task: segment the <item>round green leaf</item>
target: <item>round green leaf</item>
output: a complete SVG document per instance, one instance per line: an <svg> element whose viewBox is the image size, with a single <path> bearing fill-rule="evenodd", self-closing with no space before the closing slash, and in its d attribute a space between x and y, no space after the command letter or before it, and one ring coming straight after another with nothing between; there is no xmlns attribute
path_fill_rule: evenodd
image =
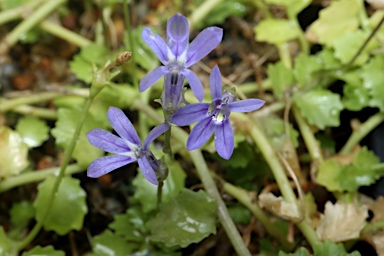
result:
<svg viewBox="0 0 384 256"><path fill-rule="evenodd" d="M67 234L70 230L79 230L82 228L84 217L88 210L86 203L86 192L79 186L80 181L71 177L64 177L60 184L60 185L47 217L44 222L44 226L46 230L52 230L61 235ZM43 221L43 216L48 206L48 199L51 195L53 186L57 177L51 176L38 185L38 194L34 204L36 211L36 219L39 221Z"/></svg>
<svg viewBox="0 0 384 256"><path fill-rule="evenodd" d="M65 256L65 252L60 250L55 250L53 246L49 246L43 247L39 246L35 246L35 247L27 252L25 252L21 255L24 256L41 256Z"/></svg>
<svg viewBox="0 0 384 256"><path fill-rule="evenodd" d="M107 230L100 235L94 237L93 242L93 251L95 256L114 256L129 255L137 248L136 244L131 244L125 241L124 239L108 230Z"/></svg>
<svg viewBox="0 0 384 256"><path fill-rule="evenodd" d="M340 122L340 112L343 108L339 95L331 92L327 90L319 89L317 90L313 90L305 93L299 94L294 96L294 102L299 109L303 116L307 119L308 123L312 125L316 125L319 129L323 130L327 126L335 127L339 126Z"/></svg>
<svg viewBox="0 0 384 256"><path fill-rule="evenodd" d="M31 148L40 146L42 143L48 139L48 136L49 128L46 123L42 120L38 118L34 117L22 117L18 122L16 126L16 130L20 135L25 143Z"/></svg>
<svg viewBox="0 0 384 256"><path fill-rule="evenodd" d="M178 246L185 247L193 243L197 243L211 234L216 234L216 220L217 216L216 211L216 204L214 200L207 195L204 191L194 192L183 188L177 196L173 198L167 203L163 203L160 207L159 211L156 216L147 223L147 226L150 230L152 235L151 240L164 243L167 247Z"/></svg>
<svg viewBox="0 0 384 256"><path fill-rule="evenodd" d="M256 38L257 41L264 41L273 44L279 45L283 43L294 39L298 37L299 33L299 29L295 23L287 20L269 19L265 19L260 22L255 28Z"/></svg>
<svg viewBox="0 0 384 256"><path fill-rule="evenodd" d="M28 166L28 162L27 158L28 154L28 148L18 133L5 126L0 126L0 139L1 143L0 152L0 178L18 174L24 169Z"/></svg>
<svg viewBox="0 0 384 256"><path fill-rule="evenodd" d="M22 201L13 204L11 210L10 209L11 222L14 226L23 227L25 227L29 222L35 215L35 210L34 210L32 202L28 201Z"/></svg>

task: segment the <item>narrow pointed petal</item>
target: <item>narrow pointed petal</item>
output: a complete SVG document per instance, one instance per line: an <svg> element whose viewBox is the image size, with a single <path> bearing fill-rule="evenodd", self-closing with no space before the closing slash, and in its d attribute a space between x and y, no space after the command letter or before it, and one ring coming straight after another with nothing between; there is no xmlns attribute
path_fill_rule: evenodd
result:
<svg viewBox="0 0 384 256"><path fill-rule="evenodd" d="M167 24L167 43L175 57L178 57L182 55L186 50L188 46L189 36L189 26L188 21L184 16L180 14L176 14L170 18Z"/></svg>
<svg viewBox="0 0 384 256"><path fill-rule="evenodd" d="M149 72L140 82L139 87L139 91L142 92L146 90L152 86L163 76L169 72L169 71L165 66L161 66L159 67L158 67Z"/></svg>
<svg viewBox="0 0 384 256"><path fill-rule="evenodd" d="M89 141L92 145L105 151L110 153L119 154L131 151L130 149L124 141L124 140L117 136L109 132L102 129L96 128L87 133L86 135Z"/></svg>
<svg viewBox="0 0 384 256"><path fill-rule="evenodd" d="M245 99L247 100L243 100L232 102L228 104L231 112L250 112L258 109L262 107L265 103L265 101L264 100L256 99Z"/></svg>
<svg viewBox="0 0 384 256"><path fill-rule="evenodd" d="M141 145L140 139L139 138L134 127L130 121L121 109L114 107L110 107L107 114L109 120L111 124L114 129L120 136L122 138L128 141L137 145Z"/></svg>
<svg viewBox="0 0 384 256"><path fill-rule="evenodd" d="M171 127L166 123L162 123L153 128L149 133L147 137L144 142L144 149L148 149L149 145L158 137L167 131Z"/></svg>
<svg viewBox="0 0 384 256"><path fill-rule="evenodd" d="M223 34L223 29L216 27L210 27L203 30L192 42L189 46L187 52L186 68L194 64L200 60L209 53L221 42Z"/></svg>
<svg viewBox="0 0 384 256"><path fill-rule="evenodd" d="M148 28L144 28L142 32L142 37L143 39L147 44L155 53L161 62L165 65L168 61L169 60L168 55L168 47L164 41L159 35L154 33Z"/></svg>
<svg viewBox="0 0 384 256"><path fill-rule="evenodd" d="M215 65L212 70L210 76L210 89L213 101L214 100L221 99L222 97L222 79L220 71L217 65Z"/></svg>
<svg viewBox="0 0 384 256"><path fill-rule="evenodd" d="M192 130L188 138L187 143L187 149L190 150L196 149L204 145L211 136L215 129L215 125L210 117L207 118L202 120L201 120Z"/></svg>
<svg viewBox="0 0 384 256"><path fill-rule="evenodd" d="M116 155L112 156L107 156L97 159L90 164L87 171L87 176L93 178L97 178L114 170L128 164L133 162L137 160L136 159L125 156Z"/></svg>
<svg viewBox="0 0 384 256"><path fill-rule="evenodd" d="M217 125L216 128L214 141L215 139L215 146L218 154L223 158L228 160L231 156L233 152L234 148L234 136L231 124L230 123L229 119L226 119L221 125Z"/></svg>
<svg viewBox="0 0 384 256"><path fill-rule="evenodd" d="M173 123L179 126L183 126L188 125L192 123L200 121L205 118L207 118L208 108L209 110L209 104L207 103L196 103L198 104L194 104L188 105L178 110L170 119Z"/></svg>
<svg viewBox="0 0 384 256"><path fill-rule="evenodd" d="M187 80L195 96L199 101L200 103L203 99L204 95L204 90L203 86L201 82L195 73L188 69L184 69L181 73Z"/></svg>
<svg viewBox="0 0 384 256"><path fill-rule="evenodd" d="M155 185L158 185L158 181L155 173L147 158L145 157L143 157L138 159L138 163L141 171L146 179L150 182Z"/></svg>

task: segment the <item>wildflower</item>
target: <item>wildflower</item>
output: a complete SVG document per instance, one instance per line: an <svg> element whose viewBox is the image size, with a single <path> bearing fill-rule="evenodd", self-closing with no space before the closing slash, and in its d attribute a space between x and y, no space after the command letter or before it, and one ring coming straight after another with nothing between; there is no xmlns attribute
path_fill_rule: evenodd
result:
<svg viewBox="0 0 384 256"><path fill-rule="evenodd" d="M120 109L114 107L110 107L107 114L109 121L114 129L120 137L102 129L94 129L87 133L88 140L92 145L115 155L102 157L92 162L88 168L87 174L89 177L96 178L101 176L127 164L137 161L142 172L146 179L154 185L158 185L157 172L161 166L161 165L148 149L148 147L152 141L169 129L169 125L164 123L157 126L150 132L143 145L142 145L138 136L131 122Z"/></svg>
<svg viewBox="0 0 384 256"><path fill-rule="evenodd" d="M265 101L258 99L251 99L236 101L236 96L234 92L230 90L222 91L221 75L217 64L212 70L210 77L210 86L213 102L209 104L207 103L200 103L188 105L178 110L170 119L175 124L181 126L189 125L194 122L198 122L189 135L187 142L187 149L190 150L196 149L200 147L215 133L214 139L217 152L223 159L229 159L233 153L234 147L234 137L232 128L229 119L230 112L250 112L258 109L264 105Z"/></svg>
<svg viewBox="0 0 384 256"><path fill-rule="evenodd" d="M167 24L167 37L166 42L158 35L153 33L149 28L144 28L142 35L144 40L156 54L164 66L157 67L145 76L140 83L140 91L144 91L153 85L159 79L166 74L170 74L171 85L176 86L180 81L184 81L184 76L187 80L191 88L197 99L201 102L203 98L204 94L202 85L195 73L188 69L192 65L196 63L214 49L219 44L222 39L223 32L221 28L215 27L209 27L204 30L188 45L189 39L189 26L188 21L182 14L176 14L170 18Z"/></svg>

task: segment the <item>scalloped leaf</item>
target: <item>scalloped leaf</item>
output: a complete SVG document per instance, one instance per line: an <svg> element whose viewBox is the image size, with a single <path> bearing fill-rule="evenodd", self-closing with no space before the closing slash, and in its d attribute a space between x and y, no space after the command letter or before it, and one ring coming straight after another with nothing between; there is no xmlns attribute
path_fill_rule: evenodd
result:
<svg viewBox="0 0 384 256"><path fill-rule="evenodd" d="M329 240L327 240L322 243L315 244L313 247L314 253L314 255L319 256L328 256L332 255L343 256L361 256L361 254L357 251L355 251L350 253L346 252L345 247L341 244L337 244Z"/></svg>
<svg viewBox="0 0 384 256"><path fill-rule="evenodd" d="M44 142L49 138L49 128L46 123L46 122L36 117L26 117L20 118L16 126L16 130L20 135L25 143L31 148L40 146Z"/></svg>
<svg viewBox="0 0 384 256"><path fill-rule="evenodd" d="M323 89L314 90L300 94L295 95L293 99L295 104L299 109L303 116L307 119L308 123L312 125L316 125L319 129L323 130L326 126L336 127L340 125L340 112L343 108L339 95Z"/></svg>
<svg viewBox="0 0 384 256"><path fill-rule="evenodd" d="M207 193L201 190L196 192L186 189L182 189L177 196L173 198L167 203L161 204L159 211L154 218L147 223L147 226L150 230L152 235L150 240L164 243L167 247L180 246L184 248L193 243L197 243L211 234L215 234L216 230L217 210L215 201L209 197Z"/></svg>
<svg viewBox="0 0 384 256"><path fill-rule="evenodd" d="M315 80L314 79L314 73L317 71L321 70L323 65L322 65L321 61L317 56L313 56L307 55L303 53L301 53L296 57L295 62L295 64L293 72L298 83L301 88L304 88L308 86L313 86L314 84L313 83L317 81Z"/></svg>
<svg viewBox="0 0 384 256"><path fill-rule="evenodd" d="M43 225L46 230L52 230L60 235L64 235L73 230L78 230L82 229L84 217L88 211L86 200L86 192L81 188L79 180L71 177L64 177L61 182L55 198L52 204L47 217L46 218ZM54 176L48 176L38 187L38 194L34 204L36 211L36 219L39 221L43 221L43 217L48 206L48 199L52 193L52 189L56 179Z"/></svg>
<svg viewBox="0 0 384 256"><path fill-rule="evenodd" d="M280 61L276 63L268 65L267 73L269 78L271 81L274 94L274 95L280 99L284 98L284 96L285 92L295 83L294 76L292 70L288 68Z"/></svg>
<svg viewBox="0 0 384 256"><path fill-rule="evenodd" d="M280 45L286 42L297 38L300 32L298 28L295 23L288 20L276 19L265 19L260 21L254 29L256 36L256 41L262 41L267 42L271 44Z"/></svg>
<svg viewBox="0 0 384 256"><path fill-rule="evenodd" d="M22 256L38 256L42 255L47 256L65 256L65 252L60 250L55 250L54 247L50 245L50 246L43 247L39 246L35 246L35 247L28 251L23 253Z"/></svg>
<svg viewBox="0 0 384 256"><path fill-rule="evenodd" d="M378 107L382 111L384 111L384 100L383 102L384 94L384 71L383 73L384 67L384 55L380 54L372 58L368 64L363 66L361 76L362 80L363 78L363 83L364 87L368 90L369 94L371 97L369 104L372 107Z"/></svg>
<svg viewBox="0 0 384 256"><path fill-rule="evenodd" d="M97 236L93 237L93 252L95 256L111 256L130 255L137 247L137 245L126 242L124 239L108 230L106 230L101 234Z"/></svg>

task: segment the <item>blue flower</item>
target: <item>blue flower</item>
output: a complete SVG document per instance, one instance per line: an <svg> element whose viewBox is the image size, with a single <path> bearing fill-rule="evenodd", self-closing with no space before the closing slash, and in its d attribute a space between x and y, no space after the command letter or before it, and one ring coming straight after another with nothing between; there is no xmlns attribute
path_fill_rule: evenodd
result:
<svg viewBox="0 0 384 256"><path fill-rule="evenodd" d="M154 185L158 185L157 172L160 168L159 163L153 155L148 149L151 142L170 128L170 125L164 123L159 125L152 129L148 136L142 145L138 136L131 122L120 109L114 107L110 107L107 114L109 121L114 129L120 137L102 129L94 129L87 133L88 140L92 145L101 149L107 152L115 154L111 156L107 156L97 159L90 164L88 168L87 175L90 177L95 178L99 177L127 164L137 161L142 172L146 179Z"/></svg>
<svg viewBox="0 0 384 256"><path fill-rule="evenodd" d="M144 28L142 35L143 39L151 48L156 54L164 66L157 67L145 76L140 82L140 90L141 92L149 88L159 79L164 75L169 74L170 84L174 86L178 85L182 81L186 78L197 99L202 102L204 94L203 86L195 73L188 69L192 65L196 63L210 52L221 42L223 33L222 29L217 27L209 27L204 30L189 44L189 26L188 21L182 14L176 14L170 18L167 24L167 37L166 42L158 35L153 33L149 28Z"/></svg>
<svg viewBox="0 0 384 256"><path fill-rule="evenodd" d="M189 135L187 142L187 149L190 150L196 149L200 147L215 133L214 139L217 152L223 159L229 159L233 153L234 147L234 134L230 123L229 116L231 112L250 112L258 109L264 105L265 101L258 99L251 99L236 101L236 96L232 91L228 90L222 91L222 86L220 70L216 65L212 70L210 77L210 88L213 100L211 104L205 103L200 103L188 105L178 110L170 119L175 124L181 126L189 125L194 122L198 122Z"/></svg>

